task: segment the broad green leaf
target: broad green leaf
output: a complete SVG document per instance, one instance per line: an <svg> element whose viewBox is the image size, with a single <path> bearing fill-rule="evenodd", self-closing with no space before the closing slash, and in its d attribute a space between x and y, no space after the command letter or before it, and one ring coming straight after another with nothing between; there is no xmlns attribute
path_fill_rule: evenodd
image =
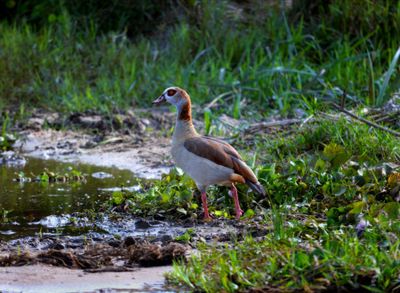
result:
<svg viewBox="0 0 400 293"><path fill-rule="evenodd" d="M399 219L400 211L400 203L396 202L389 202L385 204L383 208L386 213L387 213L388 217L392 220L397 220Z"/></svg>
<svg viewBox="0 0 400 293"><path fill-rule="evenodd" d="M350 157L350 156L345 149L341 146L335 143L329 143L331 144L326 145L323 152L324 157L330 162L333 168L338 168L346 162Z"/></svg>
<svg viewBox="0 0 400 293"><path fill-rule="evenodd" d="M112 193L112 197L114 204L119 205L123 203L124 201L124 193L121 191L115 191Z"/></svg>
<svg viewBox="0 0 400 293"><path fill-rule="evenodd" d="M360 214L365 206L367 204L363 201L358 201L356 202L355 202L350 205L352 208L349 212L349 213L354 214Z"/></svg>
<svg viewBox="0 0 400 293"><path fill-rule="evenodd" d="M338 184L334 184L332 191L332 193L336 196L340 196L344 194L347 190L347 187L343 185Z"/></svg>

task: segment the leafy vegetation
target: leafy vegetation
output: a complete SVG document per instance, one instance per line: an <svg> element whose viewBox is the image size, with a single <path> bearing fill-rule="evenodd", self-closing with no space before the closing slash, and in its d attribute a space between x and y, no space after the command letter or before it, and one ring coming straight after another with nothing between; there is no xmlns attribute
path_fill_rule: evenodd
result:
<svg viewBox="0 0 400 293"><path fill-rule="evenodd" d="M362 239L357 238L354 232L336 230L332 232L323 225L310 221L305 224L299 221L291 222L292 227L283 229L282 233L283 237L278 239L272 234L268 235L261 241L257 241L249 237L230 246L226 245L221 248L202 246L200 255L190 258L187 264L179 263L175 264L171 279L187 285L191 289L200 289L206 292L214 292L222 289L227 292L232 292L249 288L261 288L266 290L278 288L284 291L299 289L307 291L332 289L346 287L351 290L362 289L370 291L390 290L395 287L400 271L399 263L400 243L378 229L373 229ZM380 244L375 243L379 238ZM305 226L309 232L304 231Z"/></svg>
<svg viewBox="0 0 400 293"><path fill-rule="evenodd" d="M53 172L46 169L38 175L36 175L32 174L32 177L26 176L26 174L22 171L17 174L17 179L16 177L15 181L22 182L39 182L43 183L62 182L80 182L85 180L86 179L86 175L79 171L74 169L72 169L67 172L63 174L61 174L54 172Z"/></svg>
<svg viewBox="0 0 400 293"><path fill-rule="evenodd" d="M93 2L79 6L66 2L53 11L44 9L45 3L37 4L35 15L25 16L29 9L19 5L21 11L16 19L18 23L0 22L0 45L2 49L0 57L0 96L8 106L17 101L62 111L83 111L89 109L109 112L132 105L148 106L151 100L164 88L173 84L188 89L196 103L205 103L216 97L220 97L218 102L229 106L220 109L237 118L245 113L241 108L247 104L251 107L257 102L261 113L270 113L269 109L276 109L284 115L290 115L296 107L307 108L314 99L336 100L346 92L350 102L360 102L370 105L382 105L398 87L398 46L400 35L397 24L400 16L400 11L393 1L367 1L369 5L362 5L357 1L332 1L328 4L319 3L322 10L307 18L299 17L304 8L296 6L283 8L273 2L252 0L247 5L228 1L201 1L181 6L175 11L167 5L164 17L153 18L160 20L180 18L179 22L165 22L169 25L158 24L160 37L148 38L145 32L136 32L134 38L130 38L124 30L126 22L105 29L94 15L92 21L78 17L75 8L86 12ZM156 8L142 6L143 15L157 15L162 7ZM35 18L46 11L52 15L43 15L44 23L37 28ZM137 7L127 19L139 21ZM390 40L382 41L382 33L390 33ZM370 29L371 18L376 22L375 31ZM353 18L357 19L360 28L353 24ZM348 25L353 35L347 33ZM114 6L115 12L122 7ZM98 11L107 11L98 6Z"/></svg>
<svg viewBox="0 0 400 293"><path fill-rule="evenodd" d="M9 214L13 211L11 210L1 209L0 214L0 223L5 223L9 222L10 218L9 220Z"/></svg>

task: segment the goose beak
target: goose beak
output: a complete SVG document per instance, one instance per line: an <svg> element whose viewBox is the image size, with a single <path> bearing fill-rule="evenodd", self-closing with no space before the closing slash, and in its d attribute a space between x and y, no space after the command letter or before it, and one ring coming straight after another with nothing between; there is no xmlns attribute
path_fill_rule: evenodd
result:
<svg viewBox="0 0 400 293"><path fill-rule="evenodd" d="M162 104L166 102L166 99L163 93L162 95L157 98L157 99L152 102L152 104L157 106Z"/></svg>

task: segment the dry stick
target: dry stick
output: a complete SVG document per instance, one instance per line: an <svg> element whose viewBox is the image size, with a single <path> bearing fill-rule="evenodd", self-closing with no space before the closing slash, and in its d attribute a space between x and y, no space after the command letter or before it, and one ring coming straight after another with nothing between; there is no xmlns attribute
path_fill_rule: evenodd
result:
<svg viewBox="0 0 400 293"><path fill-rule="evenodd" d="M390 113L383 115L374 121L379 122L387 120L385 121L392 121L390 120L395 119L396 115L398 116L396 117L400 117L398 115L400 115L400 110L398 111L396 111L392 113Z"/></svg>
<svg viewBox="0 0 400 293"><path fill-rule="evenodd" d="M373 122L358 116L354 114L340 106L335 103L331 104L337 109L342 112L349 116L366 124L372 127L377 128L384 131L388 132L395 136L400 137L400 132L395 131L384 126L382 126Z"/></svg>
<svg viewBox="0 0 400 293"><path fill-rule="evenodd" d="M278 126L284 126L294 124L299 124L303 122L303 120L301 119L286 119L288 120L283 120L267 122L262 122L253 124L248 127L245 131L251 133L257 132L267 128Z"/></svg>

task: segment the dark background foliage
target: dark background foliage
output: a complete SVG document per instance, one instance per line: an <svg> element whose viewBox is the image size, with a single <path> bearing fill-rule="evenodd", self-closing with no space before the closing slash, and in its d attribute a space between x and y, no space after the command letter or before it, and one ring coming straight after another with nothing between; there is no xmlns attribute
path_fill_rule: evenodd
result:
<svg viewBox="0 0 400 293"><path fill-rule="evenodd" d="M155 1L125 0L98 1L94 0L84 1L74 0L68 1L46 0L33 0L29 1L19 0L9 0L5 1L1 1L1 17L6 19L11 22L19 22L24 21L39 29L44 26L54 24L63 13L68 13L74 20L77 27L81 30L90 29L90 26L95 25L100 32L117 31L126 30L130 36L134 36L138 34L148 34L157 30L157 27L166 21L165 17L176 3L168 0Z"/></svg>
<svg viewBox="0 0 400 293"><path fill-rule="evenodd" d="M163 0L157 1L135 0L120 0L102 1L90 0L86 1L72 0L68 1L48 0L6 0L0 2L0 17L11 22L19 22L24 21L38 28L54 23L60 15L66 12L75 20L78 27L83 30L94 24L100 32L117 31L126 30L130 36L153 33L166 24L176 24L185 16L194 23L198 22L203 13L203 7L208 5L207 1L195 1ZM345 36L350 38L365 37L372 38L372 42L386 44L394 40L398 40L400 31L400 21L399 14L400 6L399 1L389 0L301 0L285 1L237 0L228 2L247 15L245 19L241 18L242 23L250 23L260 22L274 10L284 7L288 13L288 19L291 24L302 20L308 24L308 30L313 33L319 32L317 37L325 41L325 46L329 46L331 40Z"/></svg>
<svg viewBox="0 0 400 293"><path fill-rule="evenodd" d="M233 88L238 104L242 96L267 108L277 109L287 115L294 104L304 100L308 109L314 98L335 98L345 90L352 101L381 106L400 86L398 67L389 68L400 45L400 2L391 0L221 0L164 0L158 1L128 0L110 1L0 0L0 30L3 36L0 41L0 108L9 101L27 102L62 110L83 110L91 107L102 110L127 106L127 100L134 96L134 104L147 105L140 96L153 94L150 89L175 84L192 89L191 93L199 98L200 103Z"/></svg>

